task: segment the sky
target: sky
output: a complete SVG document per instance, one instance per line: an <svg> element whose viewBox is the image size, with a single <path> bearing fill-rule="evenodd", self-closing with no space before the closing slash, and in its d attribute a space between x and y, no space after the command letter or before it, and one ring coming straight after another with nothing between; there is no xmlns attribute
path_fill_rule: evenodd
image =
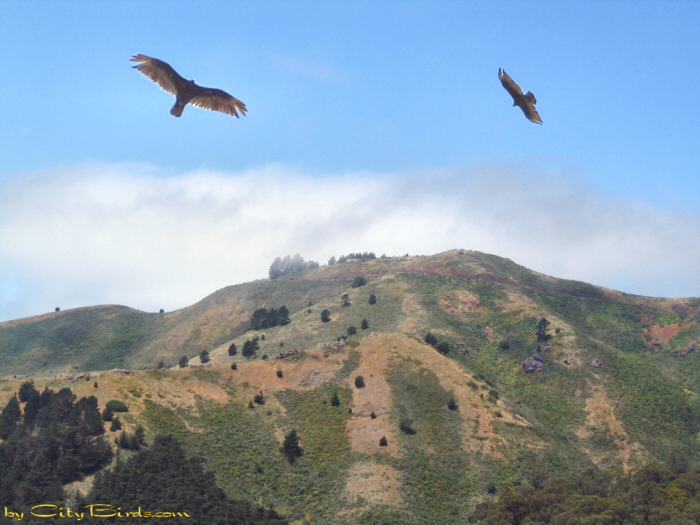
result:
<svg viewBox="0 0 700 525"><path fill-rule="evenodd" d="M265 278L274 257L297 254L324 264L331 257L361 250L390 255L428 255L459 248L495 254L542 273L641 295L675 297L700 296L700 105L693 90L700 82L700 1L597 2L245 1L5 1L0 2L0 256L0 321L95 304L121 304L148 311L184 308L224 286ZM140 53L159 58L201 85L223 89L247 104L248 114L239 118L187 106L179 119L168 114L175 99L131 66L130 56ZM544 125L530 123L497 80L500 67L535 97Z"/></svg>

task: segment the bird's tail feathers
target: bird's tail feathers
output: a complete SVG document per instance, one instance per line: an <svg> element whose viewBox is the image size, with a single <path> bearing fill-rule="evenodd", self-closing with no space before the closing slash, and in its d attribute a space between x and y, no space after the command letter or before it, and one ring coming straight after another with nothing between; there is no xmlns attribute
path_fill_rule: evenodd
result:
<svg viewBox="0 0 700 525"><path fill-rule="evenodd" d="M184 108L184 106L186 105L182 104L178 99L175 104L171 109L170 112L173 116L178 117L182 115Z"/></svg>

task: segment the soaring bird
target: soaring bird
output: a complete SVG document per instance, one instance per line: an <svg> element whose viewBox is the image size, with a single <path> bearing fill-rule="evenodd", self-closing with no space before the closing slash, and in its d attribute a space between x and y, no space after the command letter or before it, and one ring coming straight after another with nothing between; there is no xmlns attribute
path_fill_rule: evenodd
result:
<svg viewBox="0 0 700 525"><path fill-rule="evenodd" d="M174 116L180 117L186 104L190 103L197 107L221 112L238 117L238 110L245 116L247 111L245 104L224 91L219 89L202 87L198 85L192 80L187 80L182 77L166 62L140 54L132 56L131 61L141 63L133 66L160 86L163 90L176 96L176 102L169 112Z"/></svg>
<svg viewBox="0 0 700 525"><path fill-rule="evenodd" d="M503 70L499 68L498 76L503 86L508 92L514 100L513 106L517 106L521 108L526 117L533 123L541 124L543 123L535 107L537 102L533 93L528 91L525 95L519 85Z"/></svg>

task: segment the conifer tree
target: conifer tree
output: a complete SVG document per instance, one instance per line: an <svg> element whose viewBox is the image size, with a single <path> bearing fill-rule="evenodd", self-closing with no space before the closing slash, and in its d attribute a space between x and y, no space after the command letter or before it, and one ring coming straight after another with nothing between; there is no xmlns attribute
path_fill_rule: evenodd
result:
<svg viewBox="0 0 700 525"><path fill-rule="evenodd" d="M12 396L0 415L0 438L6 440L15 429L21 417L21 412L19 402L16 396Z"/></svg>

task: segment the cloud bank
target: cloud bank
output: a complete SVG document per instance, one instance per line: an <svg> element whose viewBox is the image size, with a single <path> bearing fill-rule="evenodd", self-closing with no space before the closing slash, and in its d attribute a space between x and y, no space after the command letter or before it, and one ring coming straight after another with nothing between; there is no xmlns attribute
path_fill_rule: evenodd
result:
<svg viewBox="0 0 700 525"><path fill-rule="evenodd" d="M566 181L563 176L546 176L527 170L491 166L471 172L421 171L402 173L357 173L321 177L272 165L231 174L204 170L171 175L146 165L101 165L95 164L14 176L0 183L0 321L67 308L97 304L122 304L149 311L182 308L225 286L265 277L274 257L299 253L306 259L325 263L330 256L357 251L373 251L378 255L431 254L455 248L471 249L500 255L544 274L584 281L631 293L656 296L699 296L700 217L657 208L641 203L615 201Z"/></svg>

